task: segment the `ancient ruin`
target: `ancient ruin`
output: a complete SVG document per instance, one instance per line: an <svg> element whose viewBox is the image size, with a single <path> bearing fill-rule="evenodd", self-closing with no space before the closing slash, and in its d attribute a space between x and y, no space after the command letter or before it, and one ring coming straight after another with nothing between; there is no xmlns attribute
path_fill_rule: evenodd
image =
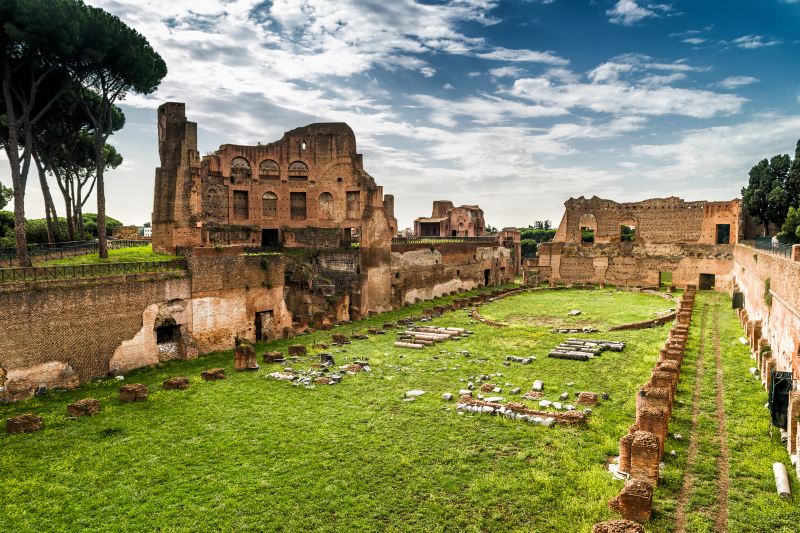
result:
<svg viewBox="0 0 800 533"><path fill-rule="evenodd" d="M486 235L483 211L476 205L464 205L456 207L448 200L434 201L431 217L417 217L414 222L414 235L421 237L447 236L458 237L474 237Z"/></svg>

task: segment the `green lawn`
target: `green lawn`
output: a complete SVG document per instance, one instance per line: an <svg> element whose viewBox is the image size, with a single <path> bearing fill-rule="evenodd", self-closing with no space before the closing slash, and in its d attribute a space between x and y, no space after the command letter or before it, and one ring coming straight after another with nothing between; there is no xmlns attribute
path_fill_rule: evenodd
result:
<svg viewBox="0 0 800 533"><path fill-rule="evenodd" d="M234 373L231 351L138 371L124 381L147 383L152 395L145 403L121 405L116 396L119 383L110 380L0 408L0 418L27 411L43 414L46 426L42 433L0 437L0 522L7 531L50 530L118 531L189 530L262 531L589 531L593 522L614 517L605 504L622 486L606 472L606 462L618 452L618 440L634 420L636 388L646 381L669 327L601 334L603 338L627 340L628 346L623 353L607 353L586 363L549 359L543 354L568 335L551 334L550 327L519 323L505 329L473 322L463 310L435 319L435 324L468 327L476 332L470 339L443 343L421 351L395 349L392 332L332 350L338 364L368 357L373 371L345 377L341 384L309 389L267 379L266 374L282 367L273 363L254 373ZM528 390L535 379L544 380L546 398L556 400L562 391L610 392L610 400L597 405L586 428L544 427L483 415L456 415L453 402L442 401L442 392L456 393L468 376L500 372L503 376L493 378L509 401L512 385ZM487 316L512 305L519 314L539 312L544 300L611 321L641 321L670 303L657 297L623 292L563 290L527 293L481 307ZM681 453L674 462L667 460L666 480L656 491L656 516L647 531L669 531L680 485ZM756 385L745 395L731 395L731 409L752 410L753 426L765 429L763 399ZM755 459L759 476L744 476L741 489L770 504L771 471L759 471L766 458ZM89 395L101 400L104 409L94 418L67 420L66 403ZM334 329L348 335L449 299L443 299ZM266 349L284 350L288 344L329 341L331 331L257 346L259 354ZM764 455L780 456L780 446L760 434L743 436ZM172 375L189 375L192 384L188 391L161 391L160 381ZM199 379L200 370L223 365L230 376L225 381L206 383ZM730 504L731 518L760 525L756 510ZM530 365L502 365L505 355L534 355L539 358ZM414 402L402 401L403 392L418 388L429 392ZM307 368L316 358L313 354L290 364L295 368ZM628 309L610 319L608 313L621 305ZM733 435L728 442L735 458L738 452Z"/></svg>
<svg viewBox="0 0 800 533"><path fill-rule="evenodd" d="M85 265L111 263L152 261L168 261L180 258L172 255L157 253L153 252L151 244L141 246L109 250L108 259L100 259L98 254L86 254L62 259L46 261L38 264L35 266L53 266L76 265Z"/></svg>
<svg viewBox="0 0 800 533"><path fill-rule="evenodd" d="M620 291L613 289L597 289L593 290L570 290L567 297L558 290L532 292L516 298L504 299L479 311L483 317L491 320L515 325L542 326L572 328L591 326L601 330L613 326L655 318L658 313L665 312L676 305L671 301L645 293ZM570 310L580 310L581 314L577 316L569 316Z"/></svg>

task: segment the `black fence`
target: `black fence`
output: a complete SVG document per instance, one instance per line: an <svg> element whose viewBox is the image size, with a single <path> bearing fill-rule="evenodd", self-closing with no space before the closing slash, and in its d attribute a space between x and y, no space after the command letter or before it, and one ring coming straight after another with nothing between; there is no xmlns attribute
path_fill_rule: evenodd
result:
<svg viewBox="0 0 800 533"><path fill-rule="evenodd" d="M185 258L176 260L109 263L80 265L74 265L39 267L28 267L0 268L0 283L90 278L141 273L155 273L186 270L188 266Z"/></svg>
<svg viewBox="0 0 800 533"><path fill-rule="evenodd" d="M57 243L50 245L33 245L29 246L28 253L32 261L46 261L99 252L99 243L96 241L71 241L69 242ZM108 239L107 244L109 250L134 247L145 246L149 244L150 240L116 240ZM10 247L0 248L0 265L4 265L13 266L17 258L17 253L16 248Z"/></svg>
<svg viewBox="0 0 800 533"><path fill-rule="evenodd" d="M792 244L773 243L771 238L758 238L753 241L744 241L740 244L751 246L759 250L790 258L792 257Z"/></svg>
<svg viewBox="0 0 800 533"><path fill-rule="evenodd" d="M493 244L498 242L497 236L460 237L444 236L416 236L412 237L396 237L392 239L392 244L425 244L448 243L468 243Z"/></svg>

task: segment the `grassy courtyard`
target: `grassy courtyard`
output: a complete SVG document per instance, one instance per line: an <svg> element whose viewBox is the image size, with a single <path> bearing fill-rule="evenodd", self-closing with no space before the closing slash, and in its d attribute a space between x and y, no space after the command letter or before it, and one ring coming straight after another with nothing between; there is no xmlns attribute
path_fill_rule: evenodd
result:
<svg viewBox="0 0 800 533"><path fill-rule="evenodd" d="M130 374L124 382L144 382L152 392L145 403L123 404L117 399L118 381L103 379L75 390L0 407L2 418L26 411L44 415L46 429L33 435L0 435L0 522L7 531L83 530L88 531L216 530L235 531L589 531L593 522L614 517L605 504L622 486L606 472L606 464L618 451L618 440L634 420L636 387L646 381L669 327L582 335L553 334L550 329L559 321L605 327L649 318L672 305L660 297L606 289L589 291L570 290L529 292L482 306L484 316L510 324L505 328L474 322L461 310L433 320L438 325L466 327L476 332L470 339L442 343L421 351L396 349L392 332L331 350L338 365L367 358L373 371L345 377L341 384L310 389L268 379L265 375L283 367L274 363L252 373L234 373L231 351L187 361L177 361ZM725 350L725 400L731 469L728 514L731 531L757 531L767 512L771 532L798 521L797 505L779 501L772 488L771 461L787 459L779 443L766 435L765 392L747 373L750 358L735 340L740 335L727 298L717 295L698 297L698 310L706 300L719 311L720 338ZM545 427L484 415L457 415L453 402L442 401L442 392L457 393L469 376L502 373L492 379L507 400L520 401L509 389L529 390L535 378L545 381L545 398L556 401L562 392L590 391L610 393L610 399L595 407L587 427ZM666 445L679 453L666 459L664 481L656 490L656 514L647 531L672 531L679 505L689 438ZM714 517L715 462L695 461L690 469L696 479L688 499L689 531L709 531L706 516ZM568 336L626 340L624 353L608 353L587 362L548 359L545 353ZM418 312L439 302L428 302L314 335L257 345L258 353L300 343L328 342L333 331L349 334ZM674 430L689 436L696 355L690 355L684 368ZM66 403L91 396L102 401L102 412L91 419L68 420ZM704 435L698 456L713 455L715 432L711 414L698 426ZM188 391L162 391L160 381L173 375L189 375L192 384ZM210 383L201 381L199 371L216 366L226 367L228 380ZM537 356L533 364L503 366L505 355ZM711 389L701 394L701 414L713 412L714 395ZM290 364L296 369L309 368L319 350L310 350L312 355ZM424 389L427 393L411 403L402 400L409 389ZM703 365L713 365L712 341L706 341ZM693 325L690 351L697 349L699 329ZM564 317L571 308L583 311L576 319ZM706 335L712 335L712 314L708 312Z"/></svg>
<svg viewBox="0 0 800 533"><path fill-rule="evenodd" d="M167 261L177 259L180 257L167 254L153 252L151 243L147 245L108 250L108 259L101 259L98 254L84 254L66 258L46 261L37 264L36 266L58 266L81 265L88 265L110 263L140 262L149 261Z"/></svg>

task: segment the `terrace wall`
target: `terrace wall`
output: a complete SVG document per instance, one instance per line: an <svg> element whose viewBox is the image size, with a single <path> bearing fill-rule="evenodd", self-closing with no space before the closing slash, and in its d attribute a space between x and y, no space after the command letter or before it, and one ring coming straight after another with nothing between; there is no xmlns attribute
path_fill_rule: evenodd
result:
<svg viewBox="0 0 800 533"><path fill-rule="evenodd" d="M760 336L765 339L772 349L772 358L778 370L793 371L796 379L800 372L800 365L798 358L800 347L800 261L758 250L749 246L737 245L734 252L733 275L739 290L744 294L744 309L747 313L747 319L754 324L760 322L761 329ZM770 305L767 301L765 285L769 279L769 292L772 297Z"/></svg>

